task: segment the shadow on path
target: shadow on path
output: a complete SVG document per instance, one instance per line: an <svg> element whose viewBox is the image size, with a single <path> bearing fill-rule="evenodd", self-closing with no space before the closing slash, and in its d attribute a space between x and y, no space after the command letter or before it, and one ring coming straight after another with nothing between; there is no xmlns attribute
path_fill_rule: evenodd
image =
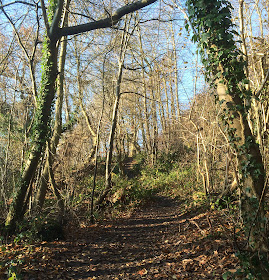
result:
<svg viewBox="0 0 269 280"><path fill-rule="evenodd" d="M207 279L219 279L213 267L220 258L219 251L225 251L227 240L215 242L211 240L209 244L205 234L210 228L205 214L187 213L181 214L182 208L179 202L167 197L156 197L155 202L143 209L136 211L131 217L121 218L113 222L78 229L78 237L75 241L70 238L63 242L47 243L43 245L51 252L49 258L40 264L38 277L28 270L25 274L31 275L28 279L153 279ZM196 222L191 223L190 219L195 219ZM224 264L217 267L223 269ZM234 268L232 264L228 268ZM206 258L209 262L207 266Z"/></svg>

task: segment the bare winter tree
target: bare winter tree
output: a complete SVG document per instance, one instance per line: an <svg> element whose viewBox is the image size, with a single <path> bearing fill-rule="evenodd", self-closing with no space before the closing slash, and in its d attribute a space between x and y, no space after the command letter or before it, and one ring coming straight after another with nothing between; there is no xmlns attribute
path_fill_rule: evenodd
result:
<svg viewBox="0 0 269 280"><path fill-rule="evenodd" d="M45 23L45 34L43 40L43 64L41 83L37 100L37 106L35 114L32 145L28 160L22 173L20 181L17 185L17 189L15 197L9 211L6 221L6 225L10 230L14 229L16 224L24 215L26 209L25 205L28 203L27 199L27 195L40 158L42 154L50 132L49 123L52 111L52 106L55 95L55 82L59 73L58 64L58 48L59 40L64 36L76 35L82 33L103 28L114 26L119 22L121 18L128 14L138 10L156 2L158 0L140 0L123 6L110 13L106 13L106 16L100 19L91 21L87 23L66 27L62 25L65 4L65 0L51 1L46 8L44 0L39 2L42 9L43 22ZM0 10L5 13L8 4L3 4L1 0ZM13 2L8 5L17 5L21 3ZM23 3L27 5L32 5L27 2Z"/></svg>

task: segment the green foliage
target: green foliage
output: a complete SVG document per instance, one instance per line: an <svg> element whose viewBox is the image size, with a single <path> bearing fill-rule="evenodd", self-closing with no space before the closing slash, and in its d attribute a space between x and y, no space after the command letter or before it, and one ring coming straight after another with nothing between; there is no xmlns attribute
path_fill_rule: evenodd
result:
<svg viewBox="0 0 269 280"><path fill-rule="evenodd" d="M182 199L183 200L187 197L193 194L193 192L200 191L202 184L198 184L195 176L192 175L196 173L196 167L194 164L184 165L178 162L178 154L162 154L157 161L155 166L146 165L143 156L141 156L140 169L138 173L140 175L131 180L121 175L113 175L114 188L113 193L116 193L120 190L124 190L120 195L120 200L119 198L115 204L118 208L120 204L131 205L137 205L153 198L157 193L161 193Z"/></svg>
<svg viewBox="0 0 269 280"><path fill-rule="evenodd" d="M134 162L135 162L133 166L133 170L134 174L139 175L141 175L141 171L146 165L146 163L147 157L145 153L139 153L134 156Z"/></svg>
<svg viewBox="0 0 269 280"><path fill-rule="evenodd" d="M47 36L44 37L42 52L41 73L41 81L40 88L37 100L37 108L35 114L33 126L32 131L32 137L37 152L42 152L42 148L43 148L50 135L49 134L51 130L50 127L51 109L56 89L55 88L55 81L57 76L56 61L55 54L51 53L54 51L56 54L56 49L55 42L51 42L51 39ZM58 1L54 0L49 0L48 15L49 24L51 24L57 5Z"/></svg>
<svg viewBox="0 0 269 280"><path fill-rule="evenodd" d="M52 213L50 213L51 217L46 216L45 213L30 218L22 221L22 222L17 224L17 232L12 241L16 244L32 244L39 240L46 241L60 240L64 239L63 225L58 221L54 218Z"/></svg>
<svg viewBox="0 0 269 280"><path fill-rule="evenodd" d="M50 121L49 122L51 112L50 105L48 101L52 99L54 94L55 89L51 88L51 85L53 85L52 74L54 70L53 59L51 52L51 48L49 46L50 43L47 37L45 37L42 50L43 54L42 61L42 71L40 91L38 97L37 104L37 108L35 114L34 122L32 130L32 136L33 140L37 147L37 150L40 151L46 142L49 136L50 126L48 125Z"/></svg>
<svg viewBox="0 0 269 280"><path fill-rule="evenodd" d="M178 156L174 154L169 154L167 155L163 154L157 161L156 165L153 167L149 166L145 166L141 172L141 176L139 180L143 186L151 186L155 188L160 192L168 192L172 195L177 196L191 194L195 191L201 190L198 182L197 181L196 176L192 176L196 173L196 165L191 163L187 165L183 164L179 161Z"/></svg>
<svg viewBox="0 0 269 280"><path fill-rule="evenodd" d="M202 61L206 68L208 77L212 84L220 77L227 86L228 91L227 94L240 99L242 101L251 98L251 92L246 89L243 85L248 83L248 81L243 70L246 66L246 63L241 52L237 47L234 38L236 31L234 30L235 26L232 22L231 15L232 6L227 0L214 0L210 1L202 0L188 0L187 3L188 7L189 17L195 32L192 39L194 42L198 42L198 46L202 57ZM246 114L249 108L243 101L241 108L230 108L245 114Z"/></svg>
<svg viewBox="0 0 269 280"><path fill-rule="evenodd" d="M58 1L56 0L49 0L48 13L48 20L49 24L51 24L53 19L53 17L55 13L57 6Z"/></svg>
<svg viewBox="0 0 269 280"><path fill-rule="evenodd" d="M262 271L266 270L268 274L269 268L267 257L268 256L264 253L252 252L252 253L244 251L240 251L236 253L236 255L240 261L241 267L237 269L237 271L233 273L229 272L224 273L223 275L223 279L244 279L259 280L266 279L262 273Z"/></svg>
<svg viewBox="0 0 269 280"><path fill-rule="evenodd" d="M20 256L14 256L11 258L1 258L0 261L0 270L1 272L6 271L7 273L7 279L18 280L23 279L21 275L21 267L24 262L24 258L21 254ZM4 239L6 239L2 236L0 236L0 251L8 254L8 249L4 244Z"/></svg>
<svg viewBox="0 0 269 280"><path fill-rule="evenodd" d="M237 209L238 208L236 203L233 203L239 199L233 194L229 194L224 196L223 196L220 198L211 203L211 208L214 209L222 210L223 209L227 209L231 211L233 211Z"/></svg>
<svg viewBox="0 0 269 280"><path fill-rule="evenodd" d="M19 268L22 265L23 261L24 260L19 259L17 260L13 260L9 261L4 265L8 267L8 280L19 280L23 279L20 273Z"/></svg>
<svg viewBox="0 0 269 280"><path fill-rule="evenodd" d="M197 192L194 192L192 196L193 200L193 204L196 206L197 205L201 205L205 202L207 202L207 198L205 193L200 191L195 191Z"/></svg>
<svg viewBox="0 0 269 280"><path fill-rule="evenodd" d="M158 156L156 164L156 167L155 167L158 172L162 172L167 173L173 168L174 164L178 162L178 155L175 151L174 153L170 153L166 154L167 153L162 153Z"/></svg>
<svg viewBox="0 0 269 280"><path fill-rule="evenodd" d="M192 192L201 191L202 184L197 183L196 172L196 168L195 164L189 163L180 163L180 153L161 154L155 166L148 165L146 155L142 153L136 155L133 160L135 163L133 166L135 176L131 179L118 172L116 168L113 169L112 174L113 187L108 197L95 213L95 217L100 216L102 211L112 213L112 209L119 211L131 209L149 201L152 200L157 193L161 193L167 195L180 198L182 200L187 199L185 197L192 196ZM88 204L89 198L91 197L92 181L92 176L84 177L77 187L72 200L66 201L66 204L73 208L87 207L89 211ZM96 200L106 187L104 176L97 176L95 198Z"/></svg>
<svg viewBox="0 0 269 280"><path fill-rule="evenodd" d="M157 189L150 185L145 186L141 184L140 180L136 178L134 179L126 179L128 178L119 174L113 176L113 182L114 184L113 189L108 200L111 207L117 210L126 210L131 209L152 199L152 198L157 191Z"/></svg>

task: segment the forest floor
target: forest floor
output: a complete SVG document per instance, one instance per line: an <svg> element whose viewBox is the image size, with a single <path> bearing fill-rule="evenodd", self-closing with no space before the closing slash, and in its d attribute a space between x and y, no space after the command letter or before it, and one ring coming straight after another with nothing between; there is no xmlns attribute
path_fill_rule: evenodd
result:
<svg viewBox="0 0 269 280"><path fill-rule="evenodd" d="M65 233L66 237L64 241L41 242L26 246L22 245L6 244L6 251L0 253L11 259L22 259L21 264L16 264L19 268L22 279L31 280L40 279L192 279L223 279L222 274L229 272L234 273L238 266L238 260L234 253L232 236L229 223L225 220L221 220L219 211L213 210L209 211L204 207L189 208L187 204L171 198L157 195L152 201L130 214L114 219L107 219L96 225L92 225L82 222L78 225L69 225Z"/></svg>

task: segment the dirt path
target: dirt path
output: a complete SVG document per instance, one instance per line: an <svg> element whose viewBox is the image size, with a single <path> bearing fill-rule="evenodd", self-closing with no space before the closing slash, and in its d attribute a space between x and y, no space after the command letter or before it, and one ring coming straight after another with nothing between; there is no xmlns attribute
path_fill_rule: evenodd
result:
<svg viewBox="0 0 269 280"><path fill-rule="evenodd" d="M207 213L182 213L182 206L179 202L163 197L157 197L154 203L143 209L135 212L131 217L121 218L113 222L108 221L101 225L93 226L83 226L74 233L69 235L66 241L60 242L43 242L35 248L31 258L23 269L24 279L150 279L221 279L224 272L235 267L237 262L231 244L223 230L209 218Z"/></svg>

